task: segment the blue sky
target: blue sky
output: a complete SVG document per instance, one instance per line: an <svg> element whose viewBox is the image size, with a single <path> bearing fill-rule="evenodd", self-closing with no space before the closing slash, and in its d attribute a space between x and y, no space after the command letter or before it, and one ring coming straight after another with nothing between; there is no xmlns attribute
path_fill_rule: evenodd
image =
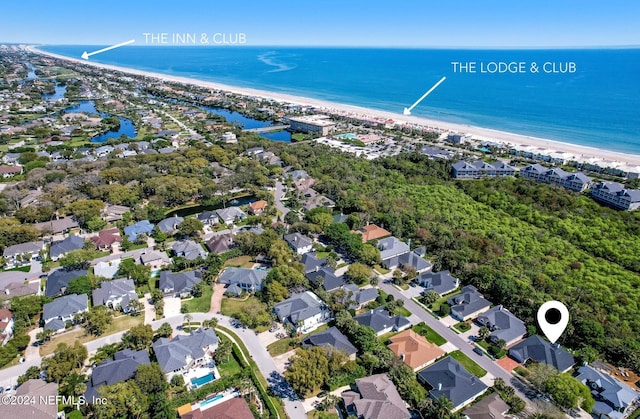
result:
<svg viewBox="0 0 640 419"><path fill-rule="evenodd" d="M144 42L143 32L198 32L246 33L248 45L371 46L428 47L458 47L615 46L640 45L640 2L631 0L538 0L534 1L502 0L419 0L406 1L350 0L337 1L283 0L217 1L213 0L159 1L117 0L107 1L67 0L56 2L39 0L25 1L8 0L3 2L0 18L0 42L15 42L57 44L84 44L107 45L135 38L138 45Z"/></svg>

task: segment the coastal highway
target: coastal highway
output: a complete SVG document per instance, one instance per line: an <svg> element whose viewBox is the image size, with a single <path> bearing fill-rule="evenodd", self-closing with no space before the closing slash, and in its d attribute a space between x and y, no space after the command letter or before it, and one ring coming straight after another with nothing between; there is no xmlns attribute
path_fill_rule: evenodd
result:
<svg viewBox="0 0 640 419"><path fill-rule="evenodd" d="M500 377L504 379L505 383L511 384L516 390L516 394L526 402L528 407L532 407L528 398L518 388L522 388L522 384L509 373L486 356L480 356L473 352L473 346L428 313L421 307L411 299L403 295L399 290L389 283L381 281L379 287L387 293L393 295L395 299L400 299L404 301L404 307L417 316L440 335L479 365L489 373L495 377Z"/></svg>

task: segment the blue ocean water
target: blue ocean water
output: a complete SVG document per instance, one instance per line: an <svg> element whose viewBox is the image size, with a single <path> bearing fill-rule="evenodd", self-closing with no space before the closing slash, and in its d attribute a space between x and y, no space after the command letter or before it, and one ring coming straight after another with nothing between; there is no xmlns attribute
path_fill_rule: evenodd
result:
<svg viewBox="0 0 640 419"><path fill-rule="evenodd" d="M448 79L413 110L411 114L440 120L484 127L640 155L640 49L516 50L379 49L371 48L217 47L161 47L131 46L117 49L90 57L92 61L155 72L303 96L401 113L444 75ZM527 62L524 73L481 73L478 65L491 62ZM534 73L528 70L533 62L540 66L545 62L556 63L556 68L574 62L576 71L572 73ZM99 46L48 46L41 49L67 56L79 57L84 50L93 51ZM477 62L477 73L454 73L453 62Z"/></svg>

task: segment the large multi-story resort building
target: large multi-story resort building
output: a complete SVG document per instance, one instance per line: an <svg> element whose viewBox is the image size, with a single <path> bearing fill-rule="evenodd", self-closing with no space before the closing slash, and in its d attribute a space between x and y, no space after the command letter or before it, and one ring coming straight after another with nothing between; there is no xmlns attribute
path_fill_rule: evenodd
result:
<svg viewBox="0 0 640 419"><path fill-rule="evenodd" d="M591 196L596 200L611 206L617 209L628 210L634 210L640 208L640 190L626 188L625 185L615 182L598 182L591 187Z"/></svg>
<svg viewBox="0 0 640 419"><path fill-rule="evenodd" d="M290 129L295 132L310 133L317 133L323 136L328 135L331 129L336 125L335 122L331 121L328 116L322 115L311 115L313 116L293 117L289 117Z"/></svg>
<svg viewBox="0 0 640 419"><path fill-rule="evenodd" d="M520 176L527 179L537 182L557 185L576 192L581 192L587 189L593 180L582 172L572 173L567 172L560 168L549 169L539 164L532 164L520 170Z"/></svg>
<svg viewBox="0 0 640 419"><path fill-rule="evenodd" d="M457 179L476 179L488 177L503 177L514 176L516 172L516 168L500 161L492 164L487 163L481 160L472 163L463 161L461 160L454 164L453 165L453 177Z"/></svg>

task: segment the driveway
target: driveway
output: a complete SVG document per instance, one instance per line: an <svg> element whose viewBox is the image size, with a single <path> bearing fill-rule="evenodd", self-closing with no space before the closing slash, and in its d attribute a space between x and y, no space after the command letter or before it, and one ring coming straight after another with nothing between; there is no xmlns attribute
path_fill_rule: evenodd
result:
<svg viewBox="0 0 640 419"><path fill-rule="evenodd" d="M221 313L221 304L226 287L226 284L216 283L213 286L213 294L211 298L211 304L209 312L212 313Z"/></svg>
<svg viewBox="0 0 640 419"><path fill-rule="evenodd" d="M286 333L284 329L280 323L278 323L275 330L273 332L267 331L258 334L258 338L261 343L266 348L270 344L280 339L276 336L280 333Z"/></svg>
<svg viewBox="0 0 640 419"><path fill-rule="evenodd" d="M276 368L277 371L283 374L287 367L287 365L286 365L291 357L295 354L295 349L280 355L273 357L273 360L275 364Z"/></svg>
<svg viewBox="0 0 640 419"><path fill-rule="evenodd" d="M172 317L181 315L181 299L178 297L164 297L164 317L169 318L167 317Z"/></svg>
<svg viewBox="0 0 640 419"><path fill-rule="evenodd" d="M144 320L144 324L151 324L155 319L155 309L153 305L151 303L151 294L147 292L141 300L142 304L143 303L145 319Z"/></svg>
<svg viewBox="0 0 640 419"><path fill-rule="evenodd" d="M36 335L44 329L39 327L33 330L28 333L31 339L29 344L25 350L25 353L24 357L27 361L40 358L39 351L39 347L33 345L37 340Z"/></svg>

